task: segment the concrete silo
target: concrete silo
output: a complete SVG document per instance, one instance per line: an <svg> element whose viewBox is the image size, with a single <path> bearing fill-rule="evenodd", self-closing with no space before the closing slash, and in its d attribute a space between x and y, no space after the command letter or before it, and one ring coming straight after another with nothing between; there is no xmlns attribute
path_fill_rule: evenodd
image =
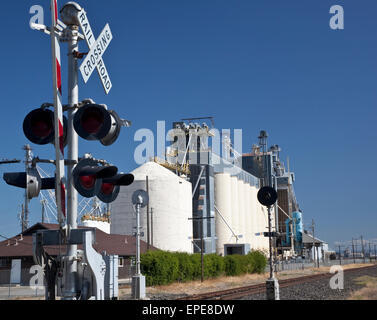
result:
<svg viewBox="0 0 377 320"><path fill-rule="evenodd" d="M244 193L245 191L245 203L246 207L245 212L245 234L246 232L245 242L250 244L251 247L252 239L252 205L251 192L251 188L250 184L246 183L245 186Z"/></svg>
<svg viewBox="0 0 377 320"><path fill-rule="evenodd" d="M215 204L217 209L215 217L216 229L217 240L216 247L216 253L224 255L224 244L229 244L232 240L232 233L227 224L230 226L232 225L232 208L231 185L231 176L227 173L219 173L215 175Z"/></svg>
<svg viewBox="0 0 377 320"><path fill-rule="evenodd" d="M245 218L245 199L244 188L245 184L242 180L238 180L238 192L239 208L239 212L238 219L239 227L237 235L242 235L242 237L239 242L244 243L245 243L245 222L244 224Z"/></svg>
<svg viewBox="0 0 377 320"><path fill-rule="evenodd" d="M146 190L146 179L148 176L149 194L149 216L147 217L147 208L142 208L140 217L142 230L144 233L142 240L148 242L147 236L149 235L149 243L157 248L168 251L175 251L193 253L192 237L193 233L192 219L192 188L191 183L181 178L167 169L154 162L148 162L132 172L135 177L134 183L128 187L122 187L119 196L112 206L111 233L130 235L134 234L136 225L135 216L135 212L131 200L133 192L139 189Z"/></svg>
<svg viewBox="0 0 377 320"><path fill-rule="evenodd" d="M258 217L258 213L259 215L258 209L257 209L259 205L257 198L257 188L251 185L250 190L250 197L251 217L251 249L258 249L259 247L260 237L255 234L262 232L258 223L259 222Z"/></svg>
<svg viewBox="0 0 377 320"><path fill-rule="evenodd" d="M230 181L231 185L231 214L232 220L231 218L232 223L231 225L233 232L237 235L239 235L239 202L238 183L238 179L236 176L232 176ZM231 242L228 243L235 243L237 238L233 237Z"/></svg>

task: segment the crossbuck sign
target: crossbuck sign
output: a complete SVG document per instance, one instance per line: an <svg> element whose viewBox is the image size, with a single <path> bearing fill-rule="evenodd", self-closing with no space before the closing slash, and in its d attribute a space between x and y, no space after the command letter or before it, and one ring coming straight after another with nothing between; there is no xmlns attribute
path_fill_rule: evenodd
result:
<svg viewBox="0 0 377 320"><path fill-rule="evenodd" d="M102 57L104 53L108 47L113 37L110 28L107 23L100 35L96 40L93 34L86 12L83 10L81 10L78 15L79 19L79 23L87 43L90 50L87 56L84 60L80 67L80 71L85 83L88 81L95 68L98 73L105 91L107 95L112 88L112 84L108 73Z"/></svg>

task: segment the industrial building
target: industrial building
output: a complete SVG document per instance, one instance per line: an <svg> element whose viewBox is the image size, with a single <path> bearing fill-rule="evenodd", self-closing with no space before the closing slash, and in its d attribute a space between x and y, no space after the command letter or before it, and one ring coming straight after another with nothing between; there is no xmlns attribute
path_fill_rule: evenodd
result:
<svg viewBox="0 0 377 320"><path fill-rule="evenodd" d="M303 224L302 213L297 202L293 186L295 179L295 173L291 172L288 163L288 169L287 171L280 157L281 148L277 145L272 146L266 152L267 141L267 136L266 132L262 131L259 137L260 145L253 145L251 153L242 155L242 167L248 172L261 179L262 183L274 187L278 194L278 200L275 206L275 228L279 235L276 240L275 246L277 249L277 254L283 256L287 254L292 255L297 254L302 256L302 242ZM261 150L263 146L264 150Z"/></svg>
<svg viewBox="0 0 377 320"><path fill-rule="evenodd" d="M173 123L173 128L169 132L172 144L166 148L165 160L155 157L132 172L136 181L130 186L121 188L119 198L112 204L111 225L111 233L130 235L135 233L135 210L131 202L132 193L139 189L147 190L150 198L149 205L142 211L141 222L143 233L142 239L148 244L163 250L193 253L216 253L221 255L236 254L244 254L252 250L268 251L269 242L264 233L268 231L268 211L257 201L257 194L262 186L273 186L278 191L278 201L272 209L272 219L273 231L278 235L274 238L275 256L283 258L309 255L308 244L303 241L304 228L303 221L303 214L299 207L294 190L295 175L280 159L280 146L274 145L267 150L267 133L262 130L258 145L253 145L251 153L239 154L233 147L229 133L225 132L221 138L223 151L220 156L208 142L215 135L208 125L182 121Z"/></svg>
<svg viewBox="0 0 377 320"><path fill-rule="evenodd" d="M175 122L170 133L173 143L166 150L166 160L154 158L132 172L136 181L130 186L122 188L116 201L112 203L111 224L111 233L130 235L135 234L135 212L130 198L135 190L142 189L147 191L150 199L148 207L143 210L141 215L142 239L149 244L163 250L193 253L201 252L202 248L204 253L217 253L223 255L237 253L246 253L252 249L268 251L268 238L264 237L268 225L267 210L257 201L257 193L261 186L260 178L241 168L236 157L229 157L233 153L231 142L222 146L229 151L222 157L212 151L207 142L212 134L210 128L205 124L201 125L181 122Z"/></svg>

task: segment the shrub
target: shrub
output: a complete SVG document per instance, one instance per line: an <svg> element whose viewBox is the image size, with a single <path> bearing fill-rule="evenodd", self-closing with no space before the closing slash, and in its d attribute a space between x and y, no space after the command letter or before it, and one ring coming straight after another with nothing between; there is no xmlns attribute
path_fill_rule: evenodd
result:
<svg viewBox="0 0 377 320"><path fill-rule="evenodd" d="M194 279L194 276L196 272L195 268L196 268L195 264L191 256L187 253L175 253L175 255L178 260L178 265L179 263L178 270L178 276L177 280L181 282L186 282Z"/></svg>
<svg viewBox="0 0 377 320"><path fill-rule="evenodd" d="M229 255L224 258L225 266L225 274L228 276L236 276L241 275L242 271L241 266L239 263L240 259L238 259L242 256L236 255Z"/></svg>
<svg viewBox="0 0 377 320"><path fill-rule="evenodd" d="M224 273L225 267L224 260L221 256L214 254L204 255L204 265L205 275L204 273L205 278L215 278L220 276Z"/></svg>
<svg viewBox="0 0 377 320"><path fill-rule="evenodd" d="M191 261L193 266L193 271L192 280L197 280L201 278L201 254L193 254L189 257L191 257Z"/></svg>
<svg viewBox="0 0 377 320"><path fill-rule="evenodd" d="M201 279L201 254L193 254L159 251L150 251L141 255L141 271L146 277L146 283L148 286L169 284L177 281L184 282ZM236 255L232 255L224 257L214 254L204 255L204 276L206 279L219 277L224 274L228 276L236 276L248 273L260 273L264 272L267 262L265 255L259 251L251 251L247 256Z"/></svg>
<svg viewBox="0 0 377 320"><path fill-rule="evenodd" d="M149 251L141 256L141 267L142 273L146 275L146 282L148 286L155 285L160 285L169 284L177 280L179 276L179 262L177 256L169 252L159 251Z"/></svg>
<svg viewBox="0 0 377 320"><path fill-rule="evenodd" d="M248 273L257 273L259 274L264 273L267 263L267 259L265 255L260 251L252 251L250 252L249 252L247 256L246 256L248 260Z"/></svg>

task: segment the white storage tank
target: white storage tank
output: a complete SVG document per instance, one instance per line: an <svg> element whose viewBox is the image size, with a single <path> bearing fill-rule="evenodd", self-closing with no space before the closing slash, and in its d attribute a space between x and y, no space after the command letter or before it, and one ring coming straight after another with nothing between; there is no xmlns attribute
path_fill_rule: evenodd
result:
<svg viewBox="0 0 377 320"><path fill-rule="evenodd" d="M245 200L244 187L245 183L241 180L238 180L238 187L239 207L239 213L238 217L239 227L237 236L238 235L242 235L242 237L239 242L241 243L245 243L245 223L244 225L245 217Z"/></svg>
<svg viewBox="0 0 377 320"><path fill-rule="evenodd" d="M260 227L261 225L262 232L268 232L268 219L267 208L261 205L257 206L259 207ZM267 237L261 236L260 247L261 250L268 250L269 248L269 238Z"/></svg>
<svg viewBox="0 0 377 320"><path fill-rule="evenodd" d="M252 237L252 220L251 193L251 188L250 184L246 183L245 186L244 193L245 191L245 202L246 206L245 215L245 229L246 235L245 242L250 244L251 247Z"/></svg>
<svg viewBox="0 0 377 320"><path fill-rule="evenodd" d="M105 221L103 221L93 220L89 218L90 219L83 219L81 224L83 227L92 228L96 228L108 234L110 234L111 229L110 224L109 222Z"/></svg>
<svg viewBox="0 0 377 320"><path fill-rule="evenodd" d="M251 249L257 249L259 248L259 244L260 236L256 236L256 233L263 231L259 228L257 216L258 214L257 207L258 203L257 196L257 189L255 186L251 186L250 189L250 201L251 199L250 205L252 213L251 216Z"/></svg>
<svg viewBox="0 0 377 320"><path fill-rule="evenodd" d="M237 235L239 235L239 205L238 184L238 179L236 176L232 176L234 177L231 177L231 211L232 221L231 225L233 232ZM236 243L236 239L234 236L231 243Z"/></svg>
<svg viewBox="0 0 377 320"><path fill-rule="evenodd" d="M149 224L150 244L162 250L193 253L193 248L192 239L193 233L192 216L192 187L191 183L181 178L167 169L154 162L148 162L132 172L135 177L134 183L127 187L122 187L119 195L117 199L112 205L111 228L111 233L116 234L133 235L136 230L136 218L134 208L131 201L133 192L140 189L146 190L146 177L148 177L149 185L149 205L150 211ZM141 209L140 222L144 235L141 239L147 243L148 227L148 221L146 215L147 207Z"/></svg>
<svg viewBox="0 0 377 320"><path fill-rule="evenodd" d="M219 173L215 175L215 204L219 212L216 211L215 220L216 234L217 238L216 247L216 253L224 255L224 244L228 244L231 243L233 237L231 231L226 224L226 223L230 226L232 226L232 208L231 185L231 176L227 173ZM226 222L225 224L224 219Z"/></svg>

